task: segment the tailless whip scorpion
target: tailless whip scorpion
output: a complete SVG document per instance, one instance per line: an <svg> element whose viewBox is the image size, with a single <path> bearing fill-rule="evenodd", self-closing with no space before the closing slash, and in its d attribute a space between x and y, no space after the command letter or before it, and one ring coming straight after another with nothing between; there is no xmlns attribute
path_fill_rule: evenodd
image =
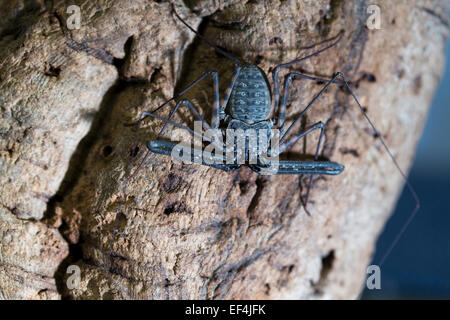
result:
<svg viewBox="0 0 450 320"><path fill-rule="evenodd" d="M331 79L325 79L296 72L287 73L282 90L283 95L280 100L279 71L321 54L336 45L342 39L342 31L332 43L317 51L296 60L278 65L272 70L273 82L273 97L268 79L264 71L254 64L244 64L238 59L206 38L191 27L172 7L175 16L190 30L220 54L235 64L234 74L221 105L219 94L219 77L217 71L210 70L200 76L183 90L152 111L145 111L141 113L138 122L134 123L137 127L135 143L132 154L136 150L140 125L144 119L151 117L164 121L164 125L158 134L156 140L147 142L147 152L134 173L128 175L128 179L134 176L146 159L150 152L168 156L172 156L177 143L160 139L169 124L182 129L194 135L199 135L199 133L184 125L172 120L181 105L187 107L197 121L201 122L204 129L218 130L224 136L227 129L239 129L244 130L255 129L263 132L264 139L271 140L273 127L279 130L277 150L268 149L268 154L277 155L286 151L301 139L316 130L320 130L320 135L315 150L314 161L277 160L276 169L272 174L294 174L309 175L309 182L303 206L308 215L307 204L314 175L338 175L344 170L344 166L335 162L319 160L319 153L325 129L324 123L318 122L302 131L296 133L291 139L285 139L293 128L305 114L327 90L332 84L344 87L348 92L386 151L404 180L416 203L415 208L410 217L381 260L380 266L394 247L419 208L419 199L403 171L382 137L358 100L349 83L341 72L336 73ZM290 125L286 125L286 108L289 89L292 80L297 78L324 84L322 88L296 117ZM206 121L192 102L186 98L178 99L208 76L213 79L214 97L211 124ZM205 160L218 159L213 154L204 152L198 163L228 172L238 169L243 165L258 173L262 173L264 169L273 164L258 155L256 163L249 163L250 154L259 148L259 142L254 149L246 142L244 163L238 163L237 158L233 157L231 162L222 163ZM208 136L201 137L212 143L219 149L223 151L235 146L234 140L231 146L217 141ZM176 103L168 118L160 117L157 112L175 101ZM273 105L275 109L275 119L268 118ZM195 159L195 150L191 150L190 159Z"/></svg>

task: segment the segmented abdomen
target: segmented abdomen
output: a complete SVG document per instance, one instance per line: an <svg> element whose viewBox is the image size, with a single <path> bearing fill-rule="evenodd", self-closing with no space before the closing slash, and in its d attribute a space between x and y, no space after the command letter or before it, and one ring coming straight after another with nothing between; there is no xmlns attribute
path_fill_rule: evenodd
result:
<svg viewBox="0 0 450 320"><path fill-rule="evenodd" d="M266 79L262 70L256 66L250 65L242 68L231 94L230 103L230 112L233 118L241 120L248 123L252 123L264 120L267 118L270 112L271 105L270 90Z"/></svg>

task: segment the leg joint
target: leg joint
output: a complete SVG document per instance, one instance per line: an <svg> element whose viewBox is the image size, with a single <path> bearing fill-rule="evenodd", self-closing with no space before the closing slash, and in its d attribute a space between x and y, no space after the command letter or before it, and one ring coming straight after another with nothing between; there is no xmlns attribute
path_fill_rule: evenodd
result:
<svg viewBox="0 0 450 320"><path fill-rule="evenodd" d="M324 127L325 129L325 124L321 121L319 122L315 125L315 127L323 129Z"/></svg>

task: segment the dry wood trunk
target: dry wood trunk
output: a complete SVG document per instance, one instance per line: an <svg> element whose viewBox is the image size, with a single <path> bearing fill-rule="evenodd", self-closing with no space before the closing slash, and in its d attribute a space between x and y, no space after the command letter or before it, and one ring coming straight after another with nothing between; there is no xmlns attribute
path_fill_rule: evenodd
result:
<svg viewBox="0 0 450 320"><path fill-rule="evenodd" d="M347 91L333 85L304 118L303 127L321 120L327 124L322 156L345 165L342 175L316 177L308 205L311 216L306 215L301 203L309 177L301 176L260 176L245 167L231 173L197 165L176 164L169 158L151 153L137 175L127 181L131 154L133 171L145 156L145 143L154 138L163 124L158 120L144 121L137 150L132 150L136 127L124 125L136 121L143 110L152 110L209 69L218 70L222 97L232 77L233 64L189 31L173 14L169 1L35 1L15 0L0 2L0 134L0 298L86 299L141 298L145 299L358 298L377 237L390 214L404 182ZM444 49L448 33L449 4L438 0L402 1L329 0L309 1L187 1L176 1L177 11L196 29L244 62L258 64L269 76L272 67L313 52L344 31L342 39L336 46L290 70L327 78L342 70L403 169L409 169L444 62ZM288 99L288 121L292 121L324 84L298 80L292 85ZM206 79L186 95L211 119L212 83ZM312 134L292 148L289 158L312 156L318 135ZM366 25L369 3L381 8L381 29L369 30ZM71 30L67 27L68 5L79 5L82 28ZM81 281L75 289L67 286L69 265L79 266ZM174 120L190 124L190 114L184 110ZM189 137L171 128L166 138ZM159 113L168 116L170 106ZM282 70L280 80L289 72Z"/></svg>

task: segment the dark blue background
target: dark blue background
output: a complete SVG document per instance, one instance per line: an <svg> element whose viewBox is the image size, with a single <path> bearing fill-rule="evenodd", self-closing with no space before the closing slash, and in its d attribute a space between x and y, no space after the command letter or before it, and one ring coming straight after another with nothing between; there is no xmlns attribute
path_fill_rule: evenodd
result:
<svg viewBox="0 0 450 320"><path fill-rule="evenodd" d="M423 136L419 144L414 164L410 173L409 178L420 198L421 204L421 209L389 257L381 268L381 290L365 290L362 299L400 299L404 298L425 299L450 299L450 67L450 41L447 47L447 64L445 72L433 102ZM408 191L404 190L394 214L388 222L377 243L377 248L373 263L379 261L396 235L403 225L414 207L414 202Z"/></svg>

